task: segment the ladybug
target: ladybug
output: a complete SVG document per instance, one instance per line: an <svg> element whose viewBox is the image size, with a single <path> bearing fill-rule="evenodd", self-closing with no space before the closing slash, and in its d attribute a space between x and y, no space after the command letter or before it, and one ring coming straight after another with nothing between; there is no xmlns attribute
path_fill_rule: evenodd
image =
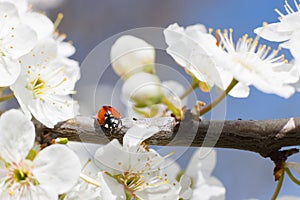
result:
<svg viewBox="0 0 300 200"><path fill-rule="evenodd" d="M99 110L97 114L97 121L104 133L109 134L111 134L121 126L120 114L119 113L116 109L110 106L106 105L103 105Z"/></svg>

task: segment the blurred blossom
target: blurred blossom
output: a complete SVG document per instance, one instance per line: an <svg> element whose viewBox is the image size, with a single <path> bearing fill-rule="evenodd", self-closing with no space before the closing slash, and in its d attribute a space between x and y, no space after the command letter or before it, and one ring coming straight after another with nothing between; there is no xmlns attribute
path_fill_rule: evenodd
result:
<svg viewBox="0 0 300 200"><path fill-rule="evenodd" d="M155 104L160 103L163 96L163 93L161 88L161 84L159 78L155 75L143 72L139 72L129 77L125 82L122 88L122 93L126 99L132 101L133 104L137 107L142 107L149 106Z"/></svg>
<svg viewBox="0 0 300 200"><path fill-rule="evenodd" d="M143 71L144 72L154 73L155 55L155 48L143 40L139 38L130 35L126 35L117 39L113 46L112 45L110 57L111 57L112 66L116 74L117 74L124 79L126 79L135 73Z"/></svg>

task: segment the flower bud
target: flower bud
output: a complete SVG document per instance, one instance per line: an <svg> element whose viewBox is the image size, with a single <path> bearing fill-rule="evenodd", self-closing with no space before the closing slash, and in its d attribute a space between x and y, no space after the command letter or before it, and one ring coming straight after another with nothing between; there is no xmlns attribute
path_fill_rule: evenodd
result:
<svg viewBox="0 0 300 200"><path fill-rule="evenodd" d="M117 40L112 47L110 56L111 58L112 66L116 74L117 74L124 79L126 79L133 74L141 71L150 73L154 73L155 52L154 47L149 44L143 40L139 38L129 35L124 35Z"/></svg>
<svg viewBox="0 0 300 200"><path fill-rule="evenodd" d="M125 98L131 100L133 104L137 107L142 107L149 106L155 104L160 103L163 96L163 93L161 89L161 84L159 78L155 75L143 72L141 72L133 75L128 78L125 82L122 89L122 92Z"/></svg>

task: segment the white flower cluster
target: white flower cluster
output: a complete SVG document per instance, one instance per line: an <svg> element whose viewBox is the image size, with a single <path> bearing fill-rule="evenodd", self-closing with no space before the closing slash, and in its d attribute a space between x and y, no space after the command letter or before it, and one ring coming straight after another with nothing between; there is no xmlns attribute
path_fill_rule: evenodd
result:
<svg viewBox="0 0 300 200"><path fill-rule="evenodd" d="M68 58L75 52L75 48L69 43L63 41L66 37L55 32L56 27L48 17L40 13L31 11L26 0L13 1L11 0L0 0L0 22L1 26L0 37L1 43L0 52L0 87L10 87L24 112L28 116L32 115L43 124L51 128L58 122L74 117L77 112L77 106L69 95L74 93L75 82L80 78L79 66L77 62Z"/></svg>
<svg viewBox="0 0 300 200"><path fill-rule="evenodd" d="M252 85L263 92L276 94L283 97L288 98L295 92L295 88L291 84L297 82L299 78L299 73L295 66L287 63L283 56L277 56L278 50L271 51L270 47L258 44L258 39L253 39L245 35L238 40L236 44L233 42L232 29L226 30L222 33L219 29L216 32L215 38L211 33L207 33L203 25L196 25L190 26L185 29L175 24L171 24L164 32L168 46L167 51L174 59L178 64L185 68L194 76L199 80L205 82L211 87L215 85L221 89L225 90L233 79L239 82L228 94L235 97L247 97L249 94L249 86Z"/></svg>
<svg viewBox="0 0 300 200"><path fill-rule="evenodd" d="M96 165L101 168L100 172L93 170L91 172L93 179L82 177L88 182L92 183L95 186L87 185L86 182L81 181L70 191L65 195L65 199L81 200L84 195L84 199L95 200L101 199L106 200L133 199L147 200L154 199L168 199L172 200L179 199L200 199L205 200L218 199L220 200L225 199L225 189L220 181L211 175L213 169L216 163L216 153L213 151L206 151L200 148L195 152L185 173L182 173L175 161L165 157L160 156L158 152L148 147L143 141L150 137L158 131L158 127L135 125L127 131L123 139L123 145L120 144L118 140L114 139L108 144L98 149L95 154Z"/></svg>
<svg viewBox="0 0 300 200"><path fill-rule="evenodd" d="M280 22L268 25L255 29L254 32L259 35L255 39L251 38L246 34L235 42L232 35L233 31L232 29L222 31L218 29L213 36L213 30L207 31L204 25L198 24L189 26L185 28L181 27L176 23L170 25L164 31L165 41L167 44L167 52L192 78L191 87L194 89L198 87L204 92L208 92L214 86L232 96L239 98L244 98L249 96L250 90L250 85L265 93L274 94L286 98L288 98L294 94L296 90L300 90L300 83L299 79L300 71L300 50L299 46L300 36L300 27L298 22L300 17L300 8L296 1L293 9L286 0L285 5L286 15L282 14L279 10L275 10L280 16ZM111 60L114 71L125 80L122 90L125 99L130 101L129 106L134 112L147 117L161 116L165 114L167 110L171 110L176 117L181 115L175 113L169 105L172 105L180 110L183 106L181 101L185 96L181 85L177 83L171 88L172 94L166 94L164 83L161 83L158 77L155 73L155 48L142 39L128 35L124 35L116 41L111 50ZM274 50L267 46L259 44L259 36L272 41L283 42L278 49ZM289 49L296 60L289 63L287 59L282 55L278 55L281 47ZM209 110L205 111L199 113L200 116Z"/></svg>

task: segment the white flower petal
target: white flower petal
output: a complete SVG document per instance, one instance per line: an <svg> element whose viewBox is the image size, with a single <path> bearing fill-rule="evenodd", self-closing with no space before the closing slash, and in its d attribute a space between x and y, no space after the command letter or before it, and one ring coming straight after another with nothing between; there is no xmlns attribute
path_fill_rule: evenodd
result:
<svg viewBox="0 0 300 200"><path fill-rule="evenodd" d="M142 142L150 137L159 131L158 127L154 126L148 126L150 127L144 126L135 125L127 131L123 139L123 147L126 151L131 152L137 152L141 143Z"/></svg>
<svg viewBox="0 0 300 200"><path fill-rule="evenodd" d="M16 80L20 74L21 70L21 67L19 63L18 62L7 57L0 56L0 87L9 86L13 84Z"/></svg>
<svg viewBox="0 0 300 200"><path fill-rule="evenodd" d="M68 96L57 96L59 95L50 97L45 101L38 99L34 100L34 102L30 105L28 105L28 107L34 117L46 126L50 128L52 128L59 122L67 120L73 118L77 115L78 111L78 108L72 98ZM54 104L52 103L55 102Z"/></svg>
<svg viewBox="0 0 300 200"><path fill-rule="evenodd" d="M207 31L206 27L202 24L196 24L194 25L193 25L186 27L185 32L186 30L187 35L189 35L193 38L195 38L199 37L199 33L207 33Z"/></svg>
<svg viewBox="0 0 300 200"><path fill-rule="evenodd" d="M168 179L171 180L176 180L178 173L182 172L180 167L177 163L176 161L171 158L167 158L164 163L164 165L165 167L161 169L161 174L166 174L168 175Z"/></svg>
<svg viewBox="0 0 300 200"><path fill-rule="evenodd" d="M263 27L256 28L254 31L254 33L255 33L261 37L267 40L277 42L282 42L288 40L291 36L292 32L286 32L278 31L278 30L280 23L271 23L273 24L269 24Z"/></svg>
<svg viewBox="0 0 300 200"><path fill-rule="evenodd" d="M22 19L22 22L26 24L36 31L36 35L37 33L38 40L40 40L52 34L54 30L54 26L51 20L46 16L42 14L35 12L29 12L25 14L24 14L21 19Z"/></svg>
<svg viewBox="0 0 300 200"><path fill-rule="evenodd" d="M193 194L191 200L197 200L199 199L204 200L213 200L211 199L225 200L225 195L226 191L224 187L220 181L212 177L210 177L210 178L206 180L205 184L197 185L193 188Z"/></svg>
<svg viewBox="0 0 300 200"><path fill-rule="evenodd" d="M26 157L29 151L33 146L35 138L35 129L33 124L21 111L17 110L10 110L1 115L0 120L0 128L1 132L0 137L0 157L4 158L8 162L18 162Z"/></svg>
<svg viewBox="0 0 300 200"><path fill-rule="evenodd" d="M23 67L32 66L48 66L49 62L50 61L57 57L57 43L51 38L46 38L46 39L39 41L32 51L21 58L21 63Z"/></svg>
<svg viewBox="0 0 300 200"><path fill-rule="evenodd" d="M3 38L3 47L2 51L3 51L5 55L8 55L15 59L17 59L22 56L29 52L37 43L37 36L33 29L32 30L29 26L22 24L17 25L19 26L14 27L14 29L10 31L10 35L5 38Z"/></svg>
<svg viewBox="0 0 300 200"><path fill-rule="evenodd" d="M115 180L110 177L104 173L99 172L101 173L98 174L100 181L101 186L100 195L101 199L106 200L125 200L126 198L126 196L122 185L120 184Z"/></svg>
<svg viewBox="0 0 300 200"><path fill-rule="evenodd" d="M128 167L129 163L127 163L129 159L129 155L127 152L123 151L123 149L121 145L118 140L114 139L108 144L98 149L95 154L95 158L99 163L100 168L108 169L110 172L115 170L118 171L124 171L128 170Z"/></svg>
<svg viewBox="0 0 300 200"><path fill-rule="evenodd" d="M299 10L296 12L290 13L281 18L279 25L278 26L278 31L285 32L291 32L300 29L300 21L299 23L300 14Z"/></svg>
<svg viewBox="0 0 300 200"><path fill-rule="evenodd" d="M110 143L98 149L95 154L95 158L98 162L98 166L113 174L122 172L139 173L145 173L154 171L159 169L159 165L163 160L159 154L155 151L150 149L150 152L129 152L124 149L117 140L112 140Z"/></svg>
<svg viewBox="0 0 300 200"><path fill-rule="evenodd" d="M60 92L57 94L64 94L62 93L65 89L66 92L64 93L71 91L69 90L74 90L74 88L77 80L78 81L80 78L80 70L78 61L73 60L71 59L63 58L59 58L54 60L49 63L49 68L53 68L54 71L58 66L59 66L63 68L63 76L65 76L68 80L68 88L66 88L66 84L61 84L59 88L58 86L57 92ZM64 90L60 90L60 88L64 86Z"/></svg>
<svg viewBox="0 0 300 200"><path fill-rule="evenodd" d="M28 9L28 2L25 0L1 0L0 2L8 2L14 4L14 5L17 9L19 14L21 14L25 13Z"/></svg>
<svg viewBox="0 0 300 200"><path fill-rule="evenodd" d="M59 194L65 193L73 187L77 181L79 177L81 170L81 164L79 159L74 152L64 145L55 144L48 147L44 149L38 154L34 160L34 164L35 168L34 167L33 173L39 182L44 185L50 188L55 188L55 191Z"/></svg>
<svg viewBox="0 0 300 200"><path fill-rule="evenodd" d="M166 43L170 46L175 42L179 41L184 34L184 28L179 26L177 23L176 23L169 25L164 31L165 39Z"/></svg>
<svg viewBox="0 0 300 200"><path fill-rule="evenodd" d="M31 199L40 200L52 200L57 199L57 193L53 190L50 188L45 188L39 185L37 186L24 187L24 189L20 192L15 192L12 194L7 190L8 191L4 191L2 190L0 194L0 199L11 200L33 200Z"/></svg>
<svg viewBox="0 0 300 200"><path fill-rule="evenodd" d="M216 151L211 148L198 148L194 153L187 167L186 172L185 174L191 177L192 177L193 181L197 182L198 180L198 172L201 172L205 177L209 177L211 174L216 164Z"/></svg>
<svg viewBox="0 0 300 200"><path fill-rule="evenodd" d="M68 57L72 56L75 52L76 50L75 48L71 43L67 42L60 42L58 45L58 54L64 56L64 57Z"/></svg>
<svg viewBox="0 0 300 200"><path fill-rule="evenodd" d="M290 40L287 44L288 44L288 46L284 46L289 48L291 52L294 57L295 58L300 59L300 46L299 48L300 44L300 30L296 31L295 31L292 36Z"/></svg>
<svg viewBox="0 0 300 200"><path fill-rule="evenodd" d="M25 191L23 191L23 195L26 192L26 195L23 196L19 199L17 200L27 200L31 199L44 200L52 200L56 199L58 194L57 193L54 189L50 187L46 187L42 185L38 185L36 186L32 186L30 187Z"/></svg>
<svg viewBox="0 0 300 200"><path fill-rule="evenodd" d="M18 23L19 21L19 17L17 9L14 4L7 2L1 2L0 5L0 16L2 20L0 22L1 31L0 32L0 38L2 38L2 39L8 35L8 33L12 31ZM11 35L8 36L11 37Z"/></svg>
<svg viewBox="0 0 300 200"><path fill-rule="evenodd" d="M229 93L230 96L237 98L245 98L249 96L250 92L250 88L246 85L242 83L238 83Z"/></svg>
<svg viewBox="0 0 300 200"><path fill-rule="evenodd" d="M146 187L147 188L135 192L135 193L139 199L144 200L150 200L148 199L155 200L172 200L179 199L179 192L176 187L174 187L170 184L164 184L156 186L152 186Z"/></svg>

